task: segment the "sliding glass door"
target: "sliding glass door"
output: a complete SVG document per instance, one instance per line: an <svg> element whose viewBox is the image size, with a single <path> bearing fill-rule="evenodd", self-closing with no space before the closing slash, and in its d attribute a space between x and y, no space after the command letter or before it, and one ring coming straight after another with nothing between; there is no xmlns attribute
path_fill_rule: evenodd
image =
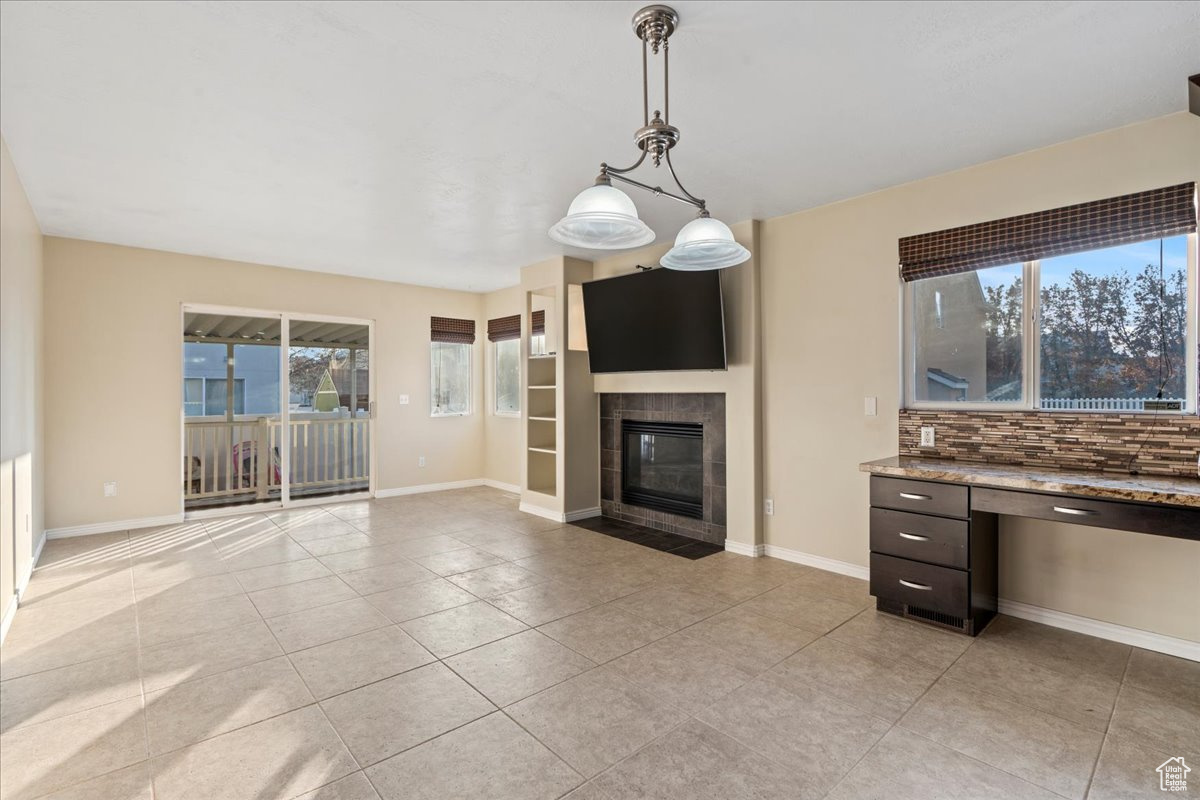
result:
<svg viewBox="0 0 1200 800"><path fill-rule="evenodd" d="M370 340L372 326L370 321L261 312L241 313L215 307L185 306L183 317L183 494L185 511L249 504L290 504L294 501L370 491L372 462Z"/></svg>
<svg viewBox="0 0 1200 800"><path fill-rule="evenodd" d="M289 484L292 497L328 496L369 490L370 479L370 410L369 327L364 324L339 324L296 318L289 322L288 372L289 382Z"/></svg>

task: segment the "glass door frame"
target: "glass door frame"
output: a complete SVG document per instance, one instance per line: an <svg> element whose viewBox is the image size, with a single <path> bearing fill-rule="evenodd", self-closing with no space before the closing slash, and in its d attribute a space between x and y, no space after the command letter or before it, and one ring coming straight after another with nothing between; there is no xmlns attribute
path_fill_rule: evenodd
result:
<svg viewBox="0 0 1200 800"><path fill-rule="evenodd" d="M280 508L294 508L355 500L374 497L377 487L377 455L375 421L376 374L375 363L375 322L371 319L302 312L291 312L209 304L181 303L177 331L183 332L186 313L210 314L280 320L279 358L280 450L280 499L264 502L189 511L184 507L184 483L186 479L182 457L180 479L180 510L185 518L200 518ZM291 462L290 412L289 407L291 379L289 366L290 324L292 320L366 326L368 330L367 358L369 410L368 415L368 487L366 491L328 497L305 497L294 499L290 496ZM180 420L180 453L185 452L186 420L184 413L183 379L182 374L178 383Z"/></svg>

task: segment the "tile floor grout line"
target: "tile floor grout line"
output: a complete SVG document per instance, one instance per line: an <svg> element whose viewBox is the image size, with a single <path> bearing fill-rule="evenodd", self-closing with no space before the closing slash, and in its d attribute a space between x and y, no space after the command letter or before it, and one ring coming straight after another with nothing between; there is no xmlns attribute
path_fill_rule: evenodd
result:
<svg viewBox="0 0 1200 800"><path fill-rule="evenodd" d="M678 588L680 591L691 591L692 594L697 594L711 601L721 603L728 607L713 612L685 626L678 630L667 630L665 626L663 627L663 630L666 630L665 634L606 661L600 662L576 674L543 688L528 697L551 691L565 682L572 680L573 678L586 675L587 673L610 665L626 655L631 655L674 635L675 633L680 633L687 639L697 640L696 634L688 632L706 620L733 608L741 608L742 612L781 623L816 637L790 653L773 662L764 668L756 667L753 676L745 683L742 686L756 680L762 680L774 670L775 670L779 665L810 647L816 642L827 637L831 642L837 643L838 645L846 647L850 652L871 652L862 642L844 641L836 637L835 631L841 631L851 621L870 612L869 604L856 612L848 618L823 633L815 629L795 624L786 619L777 618L768 614L761 614L751 608L744 608L754 600L762 597L764 595L782 587L796 582L803 582L804 581L804 575L783 580L781 583L774 583L775 578L762 578L760 575L752 574L750 571L727 566L730 561L711 562L712 568L703 565L704 575L712 575L724 579L724 576L729 576L730 581L736 586L743 578L752 585L760 581L772 584L763 591L741 598L735 603L727 604L701 592L692 591L685 587L688 585L682 572L677 573L672 565L669 570L658 565L665 562L660 562L657 559L641 559L629 554L636 552L635 550L631 550L622 545L630 545L647 553L651 552L652 548L644 548L639 544L621 540L619 537L612 537L623 546L614 547L612 550L605 551L605 555L594 561L590 561L588 564L580 565L580 568L586 570L585 568L592 568L592 569L606 569L610 565L618 567L619 569L640 570L645 563L646 575L645 583L641 583L633 590L604 601L540 623L537 626L518 619L523 625L528 626L517 632L507 634L497 639L469 648L467 650L441 657L431 654L430 657L434 660L428 663L395 673L370 683L376 683L422 667L438 663L443 665L474 691L483 696L494 709L497 705L490 700L490 698L487 698L487 696L481 692L468 680L454 671L454 668L447 662L451 659L534 629L566 650L575 653L591 662L593 660L585 654L576 650L570 645L560 642L539 628L550 625L563 620L581 616L602 608L609 607L621 613L630 615L630 616L649 623L649 624L657 624L652 618L643 616L622 606L617 605L621 600L646 591L651 591L669 585L671 588ZM866 753L864 753L863 757L859 758L825 794L834 790L844 783L845 779L849 774L851 774L854 770L858 769L864 758L866 758L870 753L876 752L882 739L899 727L906 734L927 740L938 747L950 752L953 752L998 772L1010 775L1015 780L1021 781L1024 784L1038 786L1039 784L975 757L949 745L944 744L902 726L901 721L907 716L910 711L919 704L938 684L945 685L946 683L958 683L959 684L964 683L956 678L952 678L948 674L954 666L970 653L976 652L970 648L977 647L981 641L980 639L971 639L963 649L943 668L940 664L928 664L922 660L922 663L940 670L937 675L912 703L909 704L904 714L901 714L900 720L897 720L896 722L890 722L890 721L884 720L887 724L886 732L867 749ZM245 596L254 609L257 618L255 621L225 628L219 628L212 632L206 632L207 633L236 629L240 627L249 627L251 624L264 624L281 652L287 659L292 670L299 676L300 680L311 696L312 692L306 680L304 679L304 676L299 674L294 662L293 657L301 652L356 637L392 628L409 635L401 626L404 623L394 621L387 617L389 623L363 631L358 631L347 636L342 636L317 645L312 645L294 653L283 653L278 637L268 623L268 618L262 614L262 611L249 595L252 593L246 591L239 580L240 596ZM136 631L136 640L138 671L139 671L139 690L141 695L143 727L146 729L146 741L148 742L149 736L148 736L148 712L146 707L147 693L145 676L143 675L143 667L142 666L142 660L146 652L150 652L150 648L145 648L142 647L141 620L139 619L145 607L137 600L137 587L130 584L134 595L135 632ZM1097 772L1104 746L1111 739L1115 741L1111 729L1113 716L1117 701L1126 690L1132 691L1135 687L1128 679L1132 665L1133 649L1128 650L1123 673L1118 683L1117 700L1114 700L1114 711L1110 713L1105 732L1101 736L1100 750L1093 763L1086 791L1090 791ZM313 702L203 739L198 742L178 748L173 753L212 739L267 721L301 709L309 708L311 705L317 705L327 726L333 727L322 706L324 700L316 700L314 696ZM573 575L577 574L568 560L556 560L561 565L559 567L544 567L551 575L543 575L537 572L538 577L561 586L573 587L575 578L566 578L560 571L565 568ZM602 770L590 779L583 779L583 785L587 785L592 780L602 775L650 745L666 736L690 720L696 719L695 715L690 714L684 709L679 709L684 720L674 728L649 742L622 759ZM353 596L342 601L334 601L330 603L324 603L307 609L300 609L296 611L289 611L269 619L291 614L301 614L315 608L323 608L338 602L348 602L350 599L366 599L369 596L362 593L344 581L343 573L331 573L332 577L337 577L343 585L347 585L353 592ZM497 709L546 749L555 754L563 763L566 763L569 769L582 779L582 775L563 759L551 748L522 726L508 712L509 708L516 704L530 698L522 698L504 707ZM497 599L494 595L492 598L486 598L486 597L480 597L479 595L460 586L457 587L476 599L468 601L469 603L482 602L510 616L513 616L489 600ZM438 735L400 751L401 753L423 745L477 721L483 717L478 717L462 725L460 725L438 734ZM444 580L456 586L458 585L448 579L460 575L488 568L487 566L446 575L431 577L429 580ZM721 734L749 750L770 759L773 763L780 763L760 752L755 748L723 732ZM1058 719L1076 728L1088 730L1089 732L1092 732L1074 720L1067 719L1051 712L1044 712L1050 717ZM492 555L500 559L496 565L489 565L489 566L499 566L500 564L513 564L521 568L516 562L522 559L515 559L515 558L509 558L508 556L493 553ZM279 657L277 655L254 661L251 664L242 664L212 674L215 675L248 666ZM188 641L192 636L150 646L155 649L156 647L170 647ZM88 663L121 655L121 650L78 663ZM1033 708L1040 711L1037 707L1025 706L1025 704L999 695L992 695L1000 700L1027 708ZM256 591L269 591L270 589L281 588L285 586L301 585L304 581L293 581L285 584L280 584L279 587L267 587L266 589ZM616 675L626 683L637 688L642 692L648 691L647 689L644 689L640 685L631 681L623 676ZM814 689L816 689L818 692L820 692L822 695L825 695L844 705L849 705L830 695L819 686L814 684ZM132 579L132 569L137 566L132 559L127 566L121 568L122 572L129 572ZM488 552L486 549L467 542L464 546L485 552ZM358 760L351 753L353 763L359 766L358 771L365 773L364 768L361 765L358 765ZM433 616L446 610L444 609L412 619L422 619L423 617ZM335 727L334 731L347 751L349 750L340 734ZM431 533L430 536L437 536L437 535L444 535L453 540L452 531L444 534ZM532 537L532 534L528 534L512 529L514 535L521 535L522 536L529 536ZM153 761L153 757L148 757L134 764L141 764ZM826 592L820 593L833 599L839 599L837 596ZM500 523L491 523L491 521L485 524L499 527L507 527ZM666 578L660 576L668 572L678 577ZM568 528L569 526L561 526L560 528L546 530L550 534L551 530L558 531ZM660 699L666 706L678 708L676 705ZM375 610L380 610L369 599L368 604L371 606L371 608L374 608ZM151 792L157 791L153 785L153 775L151 775ZM339 694L355 691L356 689L364 687L355 687ZM1053 794L1059 794L1058 790L1046 789ZM192 681L182 681L180 684L173 684L175 687ZM272 523L277 528L282 527L276 522L273 519ZM411 558L405 558L404 561L416 563ZM99 777L101 775L89 777L86 780L92 780ZM48 672L48 670L39 671L38 673L30 673L32 675ZM664 556L671 556L670 553L655 551L663 554ZM1048 668L1051 672L1060 673L1056 669ZM555 563L556 559L550 558L550 563ZM504 513L516 513L508 509ZM495 711L490 712L484 715L484 717L496 712ZM579 787L572 788L567 793L570 793ZM208 541L213 542L210 532ZM192 581L209 576L200 576ZM451 607L458 608L467 603ZM371 784L372 787L375 785L367 778L369 784ZM238 597L239 594L230 595L230 597ZM511 591L519 591L526 586ZM327 508L321 510L328 514ZM453 552L459 548L450 551L442 551L442 552ZM505 508L497 502L498 507ZM699 575L699 573L694 573L703 579L702 575ZM376 546L375 544L368 545L368 547ZM126 538L129 538L129 534L126 532ZM522 556L521 558L529 558L529 556ZM197 637L205 634L195 634ZM331 699L338 694L325 699ZM505 592L501 596L512 592ZM434 513L443 513L440 510ZM279 563L292 563L292 562L279 562ZM63 665L67 667L76 665ZM307 551L305 547L298 545ZM777 574L771 571L769 574ZM390 588L382 591L390 591ZM364 684L365 687L372 684ZM400 753L388 757L391 758ZM229 574L228 572L218 574ZM703 642L707 640L698 639ZM713 647L718 647L718 645L712 645ZM457 530L467 530L463 528ZM379 546L384 546L381 542ZM392 588L402 588L402 587L392 587ZM82 713L82 712L72 712L72 713ZM85 582L92 579L86 579ZM317 580L317 579L308 579L308 580ZM312 789L307 790L307 791L313 791ZM420 538L428 538L428 537L420 537ZM418 641L417 644L420 645L420 642ZM426 649L421 645L422 649ZM202 676L202 677L210 677L210 676ZM113 702L121 702L118 700ZM104 775L111 773L103 773ZM986 692L991 695L991 692ZM320 561L320 559L316 559L317 561ZM330 576L323 576L323 577L330 577ZM413 584L406 584L406 585L413 585ZM378 594L378 593L371 593L371 594ZM264 566L270 566L270 565L264 565ZM535 585L541 585L541 584L535 584ZM58 668L52 668L52 669L58 669ZM127 765L127 766L133 766L133 765Z"/></svg>
<svg viewBox="0 0 1200 800"><path fill-rule="evenodd" d="M893 726L907 733L919 736L941 746L1019 779L1020 780L1068 800L1078 800L1078 798L1071 798L1054 789L1046 786L1031 779L1017 774L1003 767L984 760L953 745L939 741L914 729L903 725L904 718L937 683L943 679L944 675L936 680L917 701L913 703L901 718ZM1095 731L1086 731L1093 734Z"/></svg>
<svg viewBox="0 0 1200 800"><path fill-rule="evenodd" d="M1120 699L1121 693L1125 686L1132 664L1135 648L1131 646L1118 685L1116 694L1113 699L1113 706L1106 721L1100 744L1091 768L1083 795L1085 799L1090 795L1092 786L1106 745L1109 741L1112 721L1116 713L1117 705Z"/></svg>
<svg viewBox="0 0 1200 800"><path fill-rule="evenodd" d="M920 732L901 726L899 722L894 727L905 733L925 740L936 746L953 752L987 768L998 771L1024 783L1066 800L1085 800L1086 795L1077 798L1065 795L1058 791L1044 786L1028 778L1017 774L1005 768L991 763L971 754L962 751L952 746L936 740Z"/></svg>
<svg viewBox="0 0 1200 800"><path fill-rule="evenodd" d="M888 729L884 731L872 745L873 748L896 724L869 712L863 710L831 694L820 686L810 685L812 689L825 698L832 701L845 708L888 725ZM755 746L743 741L739 737L720 728L702 719L695 717L698 722L704 724L754 752L792 772L797 771ZM744 688L768 673L764 671L738 689ZM780 686L781 690L798 699L804 699L784 686Z"/></svg>

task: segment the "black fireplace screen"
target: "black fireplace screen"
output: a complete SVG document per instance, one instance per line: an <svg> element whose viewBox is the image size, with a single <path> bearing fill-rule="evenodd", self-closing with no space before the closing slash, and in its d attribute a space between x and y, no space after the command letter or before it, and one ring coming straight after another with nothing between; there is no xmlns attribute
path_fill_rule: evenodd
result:
<svg viewBox="0 0 1200 800"><path fill-rule="evenodd" d="M699 519L703 519L703 425L698 423L671 423L622 420L622 503L644 507Z"/></svg>

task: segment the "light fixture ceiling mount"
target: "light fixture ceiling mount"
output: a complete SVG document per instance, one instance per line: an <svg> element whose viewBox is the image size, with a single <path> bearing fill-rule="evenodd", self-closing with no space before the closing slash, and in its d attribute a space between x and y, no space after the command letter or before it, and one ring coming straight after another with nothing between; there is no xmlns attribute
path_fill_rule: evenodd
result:
<svg viewBox="0 0 1200 800"><path fill-rule="evenodd" d="M674 269L691 270L719 269L742 263L750 257L750 252L736 242L728 226L710 217L704 200L693 195L683 187L671 162L671 151L680 141L680 130L669 123L669 39L680 23L676 10L664 5L652 5L641 9L633 17L633 31L642 43L643 124L634 134L635 143L641 152L636 162L628 167L618 169L602 162L594 185L580 193L571 204L567 215L550 229L549 236L560 243L591 249L623 249L645 245L655 240L654 232L639 218L632 199L611 184L615 181L697 208L698 218L681 229L674 247L660 260L663 266ZM656 168L665 163L678 193L635 180L627 175L642 166L648 156ZM662 109L650 114L649 59L660 55L662 59L663 88Z"/></svg>

